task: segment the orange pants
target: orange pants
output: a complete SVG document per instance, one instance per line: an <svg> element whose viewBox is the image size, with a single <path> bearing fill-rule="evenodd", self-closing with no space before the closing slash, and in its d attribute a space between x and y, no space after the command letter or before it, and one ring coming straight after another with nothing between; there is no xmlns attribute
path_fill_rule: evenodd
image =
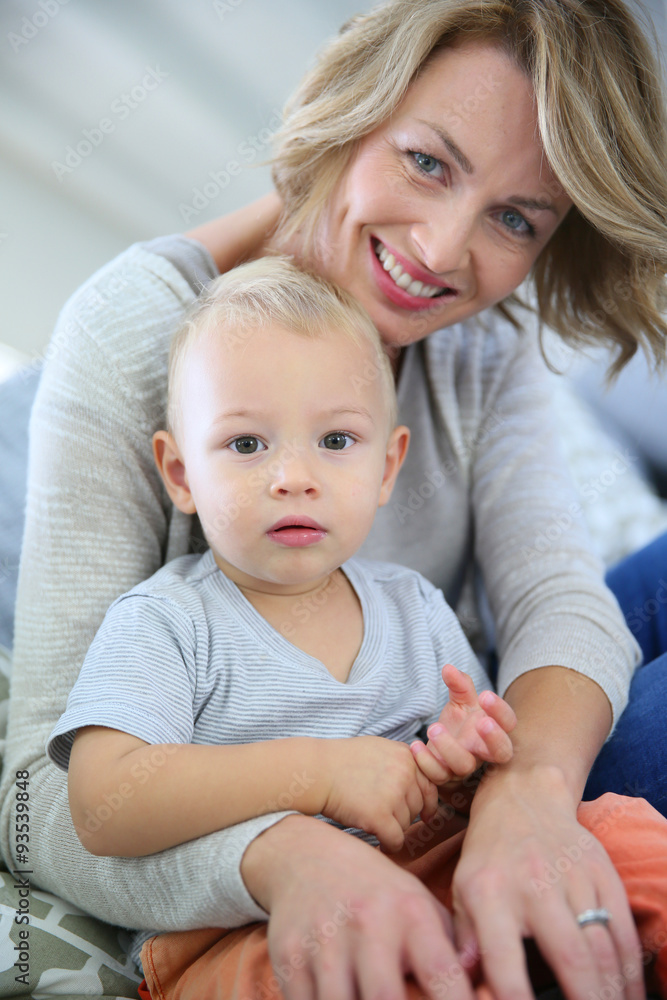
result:
<svg viewBox="0 0 667 1000"><path fill-rule="evenodd" d="M290 976L290 970L273 970L268 954L266 923L255 923L233 930L217 928L160 934L148 940L143 946L141 957L148 990L152 1000L284 1000L281 984ZM667 821L642 799L624 797L608 793L597 800L580 806L577 819L602 843L624 882L644 951L647 988L667 999ZM451 902L451 880L459 856L464 830L449 837L446 830L436 834L422 823L417 823L407 832L405 848L391 859L414 874L448 907ZM410 978L406 993L411 1000L423 997L423 993Z"/></svg>

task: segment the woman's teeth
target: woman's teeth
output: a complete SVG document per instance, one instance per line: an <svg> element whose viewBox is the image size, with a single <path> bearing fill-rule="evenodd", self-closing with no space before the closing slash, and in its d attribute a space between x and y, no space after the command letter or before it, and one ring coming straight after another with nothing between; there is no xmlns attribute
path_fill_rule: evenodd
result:
<svg viewBox="0 0 667 1000"><path fill-rule="evenodd" d="M396 260L383 244L378 242L375 246L375 252L383 267L390 275L398 287L404 290L409 294L418 297L431 298L442 293L446 290L441 287L424 283L411 277Z"/></svg>

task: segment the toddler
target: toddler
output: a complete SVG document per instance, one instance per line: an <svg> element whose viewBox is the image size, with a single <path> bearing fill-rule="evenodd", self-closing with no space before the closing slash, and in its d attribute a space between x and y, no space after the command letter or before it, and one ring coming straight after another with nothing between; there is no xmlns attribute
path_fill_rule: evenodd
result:
<svg viewBox="0 0 667 1000"><path fill-rule="evenodd" d="M167 429L154 434L154 455L168 494L180 512L198 514L209 550L176 559L111 605L46 749L55 763L69 771L70 809L79 838L91 853L130 856L150 854L256 816L288 809L319 816L375 838L386 851L400 850L408 826L419 815L427 821L437 809L437 786L474 770L480 762L509 760L514 712L491 688L442 593L411 568L355 557L371 528L377 507L387 503L408 447L409 429L396 423L397 405L391 363L368 316L350 296L281 258L262 258L214 280L174 339L170 359ZM426 727L429 745L415 738Z"/></svg>

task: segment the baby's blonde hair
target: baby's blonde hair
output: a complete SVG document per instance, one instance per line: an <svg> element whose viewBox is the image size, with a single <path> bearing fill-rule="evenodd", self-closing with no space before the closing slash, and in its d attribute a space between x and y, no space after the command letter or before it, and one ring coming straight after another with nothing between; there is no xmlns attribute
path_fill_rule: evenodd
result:
<svg viewBox="0 0 667 1000"><path fill-rule="evenodd" d="M540 134L548 162L574 205L537 260L533 273L541 319L572 343L605 343L616 350L611 372L615 375L642 345L648 356L663 361L667 336L665 278L667 270L667 147L664 100L657 61L641 30L623 0L389 0L349 22L325 48L285 109L284 123L277 137L272 174L285 206L282 230L286 239L298 231L313 252L319 219L361 139L391 118L414 80L437 52L468 41L492 42L508 53L533 83ZM497 307L510 317L511 297Z"/></svg>
<svg viewBox="0 0 667 1000"><path fill-rule="evenodd" d="M365 309L347 292L316 274L300 269L286 256L265 256L229 271L210 283L188 313L172 340L169 359L167 423L172 434L177 425L179 412L178 385L184 357L196 338L207 331L221 330L232 343L242 341L252 331L274 325L306 337L321 337L339 333L360 347L365 343L371 347L373 359L361 368L354 382L358 394L378 377L387 408L389 433L397 423L397 399L391 363L378 332Z"/></svg>

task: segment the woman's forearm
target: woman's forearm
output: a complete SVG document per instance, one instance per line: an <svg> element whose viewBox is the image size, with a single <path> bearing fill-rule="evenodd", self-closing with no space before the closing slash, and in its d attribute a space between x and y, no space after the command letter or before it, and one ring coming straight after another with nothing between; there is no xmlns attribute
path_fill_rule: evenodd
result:
<svg viewBox="0 0 667 1000"><path fill-rule="evenodd" d="M323 741L305 738L283 739L241 745L217 746L172 744L150 745L134 737L104 727L88 727L79 732L72 751L69 775L70 807L75 828L85 848L96 855L135 857L152 854L258 816L293 808L304 814L316 815L322 808L328 791L326 783L327 766L320 752Z"/></svg>
<svg viewBox="0 0 667 1000"><path fill-rule="evenodd" d="M609 700L599 685L584 675L560 666L549 666L520 675L508 688L505 697L516 713L518 722L512 734L514 753L512 760L487 776L494 780L504 772L521 775L541 766L558 767L578 806L591 767L611 727L612 715Z"/></svg>
<svg viewBox="0 0 667 1000"><path fill-rule="evenodd" d="M262 255L277 226L282 210L282 202L276 192L271 193L223 217L210 221L184 234L207 247L221 274L245 261Z"/></svg>

